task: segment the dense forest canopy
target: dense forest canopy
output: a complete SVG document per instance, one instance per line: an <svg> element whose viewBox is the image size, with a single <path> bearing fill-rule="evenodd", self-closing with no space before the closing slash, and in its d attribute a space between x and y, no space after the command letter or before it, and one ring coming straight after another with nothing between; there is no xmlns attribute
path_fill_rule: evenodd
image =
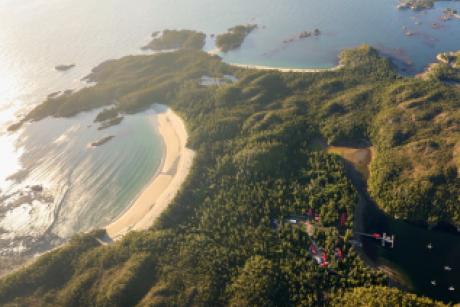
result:
<svg viewBox="0 0 460 307"><path fill-rule="evenodd" d="M238 25L231 28L225 33L217 35L216 40L216 45L221 51L226 52L237 49L241 46L248 35L259 26L256 25Z"/></svg>
<svg viewBox="0 0 460 307"><path fill-rule="evenodd" d="M342 295L337 297L333 302L332 306L343 307L354 307L377 306L382 306L383 301L386 306L422 306L443 307L448 306L442 303L434 302L429 299L415 296L396 289L390 289L382 287L370 287L366 288L355 288L346 292Z"/></svg>
<svg viewBox="0 0 460 307"><path fill-rule="evenodd" d="M131 56L106 62L95 68L89 78L95 85L71 94L49 99L31 111L26 120L39 120L47 116L72 116L82 111L109 106L99 117L141 111L158 102L169 104L185 120L190 137L189 146L198 153L190 176L177 197L150 231L130 233L121 241L102 247L94 238L103 234L98 232L74 238L69 244L47 254L31 265L3 279L0 284L0 304L39 306L162 306L171 305L218 306L223 305L244 306L301 306L341 304L343 298L353 301L378 299L423 306L432 304L431 300L404 294L385 287L388 278L364 264L351 244L354 208L357 202L357 192L345 174L343 163L338 156L328 154L315 145L320 138L334 145L374 144L377 154L371 166L370 189L382 210L400 218L432 223L443 221L460 225L459 190L459 89L433 79L425 80L399 77L390 63L368 45L342 52L341 61L345 68L336 71L317 73L285 73L239 69L223 63L219 57L191 49L155 55ZM322 226L309 233L302 227L285 222L291 216L310 211L316 212ZM308 251L313 241L330 256L330 268L320 267ZM205 86L200 83L201 76L221 77L230 73L238 79L236 83ZM371 289L378 289L378 297L370 298ZM346 213L344 224L339 220ZM344 256L337 256L338 248Z"/></svg>
<svg viewBox="0 0 460 307"><path fill-rule="evenodd" d="M161 34L156 32L151 42L141 49L159 51L163 50L186 49L197 49L199 50L203 48L205 44L206 35L204 33L198 32L191 30L174 30L166 29Z"/></svg>

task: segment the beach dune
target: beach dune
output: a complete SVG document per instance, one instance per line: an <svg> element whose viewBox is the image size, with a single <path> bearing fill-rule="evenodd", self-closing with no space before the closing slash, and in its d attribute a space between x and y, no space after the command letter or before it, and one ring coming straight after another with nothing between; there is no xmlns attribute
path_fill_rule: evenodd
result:
<svg viewBox="0 0 460 307"><path fill-rule="evenodd" d="M132 230L145 230L151 227L156 220L167 207L174 198L185 180L191 168L194 156L194 152L186 147L188 137L186 129L182 119L169 108L163 105L155 105L155 109L158 113L152 117L152 125L156 125L164 143L164 155L158 172L129 208L105 228L108 235L113 241L119 239Z"/></svg>

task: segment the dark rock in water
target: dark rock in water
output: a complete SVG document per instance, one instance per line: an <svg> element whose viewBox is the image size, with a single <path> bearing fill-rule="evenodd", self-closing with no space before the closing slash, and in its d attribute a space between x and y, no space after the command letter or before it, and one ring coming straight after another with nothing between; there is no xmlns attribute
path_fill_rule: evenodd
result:
<svg viewBox="0 0 460 307"><path fill-rule="evenodd" d="M409 31L405 31L404 35L405 33L405 35L411 37L409 36L413 36L416 34L414 32L407 30Z"/></svg>
<svg viewBox="0 0 460 307"><path fill-rule="evenodd" d="M120 116L103 122L97 129L99 130L103 130L116 125L120 124L123 120L124 118Z"/></svg>
<svg viewBox="0 0 460 307"><path fill-rule="evenodd" d="M96 147L101 146L108 142L109 141L115 137L113 136L108 136L106 137L105 137L95 142L91 143L91 147Z"/></svg>
<svg viewBox="0 0 460 307"><path fill-rule="evenodd" d="M43 186L39 185L33 185L32 187L31 185L31 190L35 192L39 192L38 193L43 191Z"/></svg>
<svg viewBox="0 0 460 307"><path fill-rule="evenodd" d="M284 45L285 44L288 44L294 42L295 42L296 39L294 38L291 38L283 40Z"/></svg>
<svg viewBox="0 0 460 307"><path fill-rule="evenodd" d="M71 69L75 67L75 64L71 64L69 65L59 65L55 66L55 70L60 71L66 71Z"/></svg>
<svg viewBox="0 0 460 307"><path fill-rule="evenodd" d="M152 33L151 36L153 38L157 37L161 32L162 31L156 31Z"/></svg>
<svg viewBox="0 0 460 307"><path fill-rule="evenodd" d="M312 33L308 31L303 31L305 32L300 33L299 37L300 39L307 38L313 35L312 34Z"/></svg>
<svg viewBox="0 0 460 307"><path fill-rule="evenodd" d="M313 29L315 30L311 32L309 31L303 31L303 32L299 34L299 39L302 39L307 38L313 36L319 36L321 33L322 32L318 29Z"/></svg>

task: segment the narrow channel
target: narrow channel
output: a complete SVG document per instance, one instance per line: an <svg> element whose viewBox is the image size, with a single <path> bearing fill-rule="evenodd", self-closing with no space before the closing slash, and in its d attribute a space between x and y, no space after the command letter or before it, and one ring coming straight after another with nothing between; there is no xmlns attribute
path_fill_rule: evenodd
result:
<svg viewBox="0 0 460 307"><path fill-rule="evenodd" d="M447 302L460 301L460 267L455 266L460 258L460 234L454 227L440 226L430 229L424 225L417 225L393 218L385 214L372 199L368 192L366 180L354 165L344 158L347 174L359 194L360 200L355 213L355 232L387 234L396 236L393 249L387 245L382 247L381 241L357 235L363 244L362 251L363 260L372 266L381 269L389 275L391 284L415 293ZM372 151L367 148L369 155Z"/></svg>

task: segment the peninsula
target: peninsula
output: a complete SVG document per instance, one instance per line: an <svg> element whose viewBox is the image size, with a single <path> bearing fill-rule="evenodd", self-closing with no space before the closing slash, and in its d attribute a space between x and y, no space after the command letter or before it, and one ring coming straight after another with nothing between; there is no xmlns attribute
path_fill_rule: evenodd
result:
<svg viewBox="0 0 460 307"><path fill-rule="evenodd" d="M436 58L437 62L430 65L426 71L419 76L425 79L429 79L440 80L446 82L453 82L457 84L460 83L460 50L455 52L447 52L438 54Z"/></svg>
<svg viewBox="0 0 460 307"><path fill-rule="evenodd" d="M367 176L370 196L388 216L425 225L443 223L460 226L459 190L459 88L438 81L399 76L390 61L382 56L372 47L365 45L342 51L340 57L341 69L313 73L283 72L275 70L244 69L226 64L220 58L195 49L181 49L173 52L125 57L103 63L94 69L89 77L96 85L53 99L48 99L29 113L24 120L39 120L48 116L71 116L87 110L113 106L119 114L141 112L161 101L181 116L188 133L187 146L197 152L188 177L174 182L182 163L174 164L176 154L167 154L159 174L125 213L105 230L78 236L64 246L41 257L31 265L2 279L0 283L0 304L82 306L92 303L102 306L160 305L231 306L323 305L330 306L353 306L365 296L366 304L377 305L383 301L421 305L444 306L434 300L389 288L386 273L367 266L359 256L359 243L353 230L359 195L347 174L343 159L314 145L321 138L328 146L347 147L363 143L372 145L375 152ZM226 75L235 76L235 82L208 86L202 84L202 76L221 78ZM161 197L148 188L153 185L167 186L169 181L172 191ZM314 217L314 231L307 231L301 220L309 214ZM185 138L171 138L175 144L164 147L184 150ZM311 256L313 247L323 251L328 263ZM106 245L103 239L107 234L120 241ZM160 120L160 130L168 126L168 120Z"/></svg>

